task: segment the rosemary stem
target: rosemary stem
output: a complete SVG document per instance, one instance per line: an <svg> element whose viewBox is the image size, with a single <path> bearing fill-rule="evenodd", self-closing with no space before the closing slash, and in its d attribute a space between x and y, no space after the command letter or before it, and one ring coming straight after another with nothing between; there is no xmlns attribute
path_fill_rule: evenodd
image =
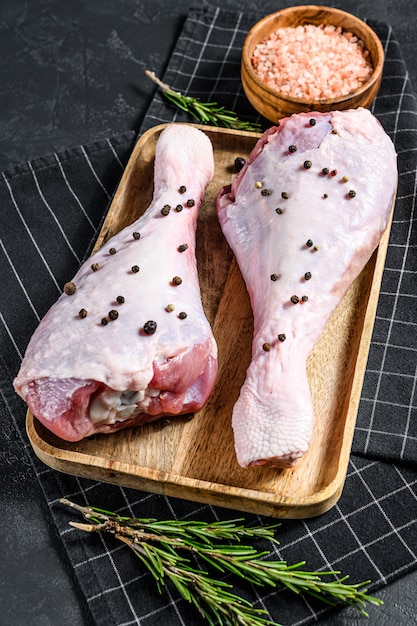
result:
<svg viewBox="0 0 417 626"><path fill-rule="evenodd" d="M95 519L99 519L104 521L108 521L108 515L101 513L95 509L91 507L79 505L65 498L61 498L60 503L71 508L76 510L82 514L86 519L94 518Z"/></svg>
<svg viewBox="0 0 417 626"><path fill-rule="evenodd" d="M159 87L168 101L175 106L189 115L196 120L205 124L209 124L242 131L258 132L262 129L260 124L240 120L236 114L215 102L203 102L199 99L191 96L187 96L177 91L174 91L170 86L163 82L151 70L145 70L145 74Z"/></svg>
<svg viewBox="0 0 417 626"><path fill-rule="evenodd" d="M272 533L279 524L262 527L246 527L241 519L209 523L172 520L160 521L153 519L124 517L112 512L89 506L82 506L63 498L59 502L81 513L89 523L69 522L74 528L88 532L103 531L111 534L131 548L154 577L160 592L166 577L174 584L181 595L190 602L214 625L213 619L217 619L218 623L245 626L263 626L275 624L261 616L266 613L260 609L254 609L250 603L226 589L232 586L217 577L211 578L205 569L194 569L186 555L192 555L222 574L236 575L257 586L283 586L296 594L307 594L331 605L342 604L353 606L364 616L368 616L365 610L366 603L381 605L382 601L367 594L367 581L355 584L347 584L348 575L328 581L322 580L330 575L337 577L340 571L304 571L305 560L291 565L285 561L271 560L269 551L262 552L240 542L247 537L267 539L278 544ZM220 543L221 539L234 540L234 543Z"/></svg>
<svg viewBox="0 0 417 626"><path fill-rule="evenodd" d="M88 524L77 522L69 521L69 525L79 530L81 530L87 532L95 532L100 529L98 525L92 524Z"/></svg>
<svg viewBox="0 0 417 626"><path fill-rule="evenodd" d="M170 91L171 91L170 87L165 83L160 80L155 74L154 72L149 70L145 70L145 74L154 82L158 85L158 86L163 92Z"/></svg>

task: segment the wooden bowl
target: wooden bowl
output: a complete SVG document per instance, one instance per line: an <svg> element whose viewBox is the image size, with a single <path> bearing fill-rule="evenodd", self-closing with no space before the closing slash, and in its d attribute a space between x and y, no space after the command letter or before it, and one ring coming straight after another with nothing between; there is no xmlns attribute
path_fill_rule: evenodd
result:
<svg viewBox="0 0 417 626"><path fill-rule="evenodd" d="M340 10L323 6L307 5L287 8L267 16L254 25L246 36L242 50L241 77L244 90L253 107L262 115L269 120L275 123L281 118L304 111L319 111L323 112L370 106L377 94L381 83L384 60L384 53L382 45L376 33L364 22L350 13ZM287 27L295 27L308 24L340 26L344 31L353 33L363 42L365 49L369 51L370 58L373 68L373 72L369 79L356 90L348 95L331 99L309 100L289 96L274 90L265 84L256 74L251 61L253 52L257 44L280 28Z"/></svg>

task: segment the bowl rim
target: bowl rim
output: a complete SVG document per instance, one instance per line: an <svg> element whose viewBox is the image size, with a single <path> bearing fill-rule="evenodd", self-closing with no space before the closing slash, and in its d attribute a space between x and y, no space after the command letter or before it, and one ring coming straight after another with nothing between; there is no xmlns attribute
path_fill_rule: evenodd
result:
<svg viewBox="0 0 417 626"><path fill-rule="evenodd" d="M345 102L351 98L360 96L381 79L385 56L382 44L377 34L364 20L349 12L339 9L322 5L311 5L298 5L287 7L273 13L267 15L254 24L246 35L242 49L242 64L250 78L263 90L276 97L296 105L314 106L315 105L326 105L330 104L335 105L339 103ZM345 17L355 21L364 31L368 32L374 41L378 52L378 59L371 75L360 87L346 95L335 98L325 98L314 100L307 99L290 96L273 89L265 84L257 75L253 68L249 51L252 38L261 26L266 23L273 20L282 15L301 12L306 10L315 11L326 11L331 14L337 14L341 19Z"/></svg>

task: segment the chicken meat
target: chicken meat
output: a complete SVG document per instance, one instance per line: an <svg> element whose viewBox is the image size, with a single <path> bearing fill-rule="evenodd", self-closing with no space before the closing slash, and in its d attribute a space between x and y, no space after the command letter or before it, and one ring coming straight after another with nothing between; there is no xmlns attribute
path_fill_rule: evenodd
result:
<svg viewBox="0 0 417 626"><path fill-rule="evenodd" d="M264 464L280 467L290 467L307 451L312 437L314 413L306 366L308 356L319 339L331 314L371 256L388 224L397 184L397 165L394 145L378 120L366 109L328 113L301 113L282 120L260 138L242 169L231 184L220 191L216 201L219 220L225 236L236 257L249 294L254 317L254 330L251 361L232 416L235 446L238 461L243 468Z"/></svg>
<svg viewBox="0 0 417 626"><path fill-rule="evenodd" d="M43 319L31 338L14 385L32 412L48 429L65 440L76 441L95 433L109 433L124 427L145 423L163 416L194 412L203 406L212 391L217 373L217 346L202 307L195 252L195 237L198 212L206 188L214 173L213 147L206 134L191 125L171 124L163 130L156 145L153 198L150 205L138 220L115 235L84 263Z"/></svg>

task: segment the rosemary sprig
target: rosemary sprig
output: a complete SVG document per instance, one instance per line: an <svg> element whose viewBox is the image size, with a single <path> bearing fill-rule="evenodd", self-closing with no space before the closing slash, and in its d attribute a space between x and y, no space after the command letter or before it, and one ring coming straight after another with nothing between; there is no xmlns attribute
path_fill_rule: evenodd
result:
<svg viewBox="0 0 417 626"><path fill-rule="evenodd" d="M247 131L254 132L258 132L262 129L260 124L240 120L234 112L226 109L215 102L203 102L197 98L186 96L170 88L167 84L162 82L153 72L146 70L146 75L157 84L166 98L173 104L191 116L196 120L205 124L210 124L215 126Z"/></svg>
<svg viewBox="0 0 417 626"><path fill-rule="evenodd" d="M231 573L257 586L284 586L297 594L304 593L331 605L351 605L367 618L366 603L381 605L382 601L367 594L366 586L370 581L353 584L347 584L348 575L338 579L339 571L307 571L300 569L305 565L304 561L291 565L284 561L271 560L269 551L260 552L250 546L244 545L240 541L247 538L266 539L278 544L273 532L279 525L248 527L239 519L211 523L172 520L160 521L149 518L133 518L120 516L115 513L91 506L84 507L63 498L61 503L80 512L89 523L69 522L73 527L88 532L108 532L131 548L154 577L160 593L166 580L170 580L184 599L193 604L212 626L217 623L245 626L278 626L267 618L267 612L262 609L255 609L251 603L230 591L233 586L211 575L205 570L193 568L187 553L200 559L219 573ZM322 580L333 575L333 580Z"/></svg>

